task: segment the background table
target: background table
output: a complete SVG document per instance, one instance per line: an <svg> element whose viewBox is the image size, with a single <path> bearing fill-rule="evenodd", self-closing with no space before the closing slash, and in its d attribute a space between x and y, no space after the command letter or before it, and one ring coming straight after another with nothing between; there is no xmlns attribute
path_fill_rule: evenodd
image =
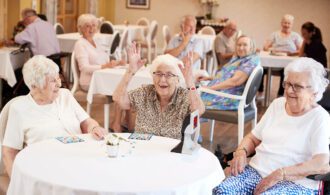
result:
<svg viewBox="0 0 330 195"><path fill-rule="evenodd" d="M81 38L83 36L79 34L81 33L64 33L66 34L62 34L56 35L59 41L61 53L62 52L72 53L75 44L77 40ZM96 40L97 38L101 43L101 44L108 52L110 49L110 45L112 44L113 36L114 35L109 34L105 34L97 33L94 35Z"/></svg>
<svg viewBox="0 0 330 195"><path fill-rule="evenodd" d="M122 68L117 68L98 70L93 73L91 80L90 85L87 96L87 101L91 104L93 100L93 95L96 94L100 94L110 96L112 96L117 86L121 80L126 71L126 68L120 67ZM138 88L144 84L152 84L153 82L152 77L149 72L149 69L147 68L142 67L133 77L129 84L127 88L128 91L134 89Z"/></svg>
<svg viewBox="0 0 330 195"><path fill-rule="evenodd" d="M207 150L202 148L196 155L186 155L169 152L180 141L173 139L153 136L150 141L136 141L131 153L124 157L108 158L105 152L105 147L102 141L95 141L88 135L84 135L85 142L70 144L64 144L54 139L43 141L29 146L17 154L14 162L11 180L8 191L8 195L13 195L58 194L62 195L83 194L100 194L104 195L113 194L175 194L204 195L211 194L213 188L221 182L224 178L224 174L218 160L212 153ZM122 136L127 138L128 134L122 134Z"/></svg>
<svg viewBox="0 0 330 195"><path fill-rule="evenodd" d="M0 110L2 107L2 79L6 80L9 86L13 87L16 84L17 80L15 74L15 70L22 67L23 65L29 57L29 52L20 52L16 54L11 54L11 52L18 49L17 47L4 47L0 49Z"/></svg>
<svg viewBox="0 0 330 195"><path fill-rule="evenodd" d="M121 34L126 30L128 30L128 38L127 40L129 45L133 40L144 40L144 32L148 30L148 28L147 26L135 25L113 25L115 31L117 31Z"/></svg>
<svg viewBox="0 0 330 195"><path fill-rule="evenodd" d="M269 105L270 97L271 80L271 76L272 68L282 69L286 67L289 63L295 59L297 59L297 57L289 56L280 56L270 55L270 53L269 52L261 51L259 55L260 56L261 64L263 67L267 67L268 69L267 76L266 93L265 100L264 104L267 106Z"/></svg>

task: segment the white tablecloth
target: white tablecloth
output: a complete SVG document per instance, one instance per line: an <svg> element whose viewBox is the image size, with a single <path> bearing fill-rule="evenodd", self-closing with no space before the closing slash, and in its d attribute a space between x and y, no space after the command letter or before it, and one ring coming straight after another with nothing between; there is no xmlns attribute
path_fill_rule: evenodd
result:
<svg viewBox="0 0 330 195"><path fill-rule="evenodd" d="M69 144L64 144L54 139L43 141L29 146L18 153L14 162L11 180L8 191L8 195L19 195L56 194L62 195L85 194L100 194L104 195L113 194L170 194L205 195L212 194L212 189L224 179L224 174L216 157L206 149L202 149L193 156L174 153L169 152L179 141L168 138L154 136L148 141L131 141L132 143L122 143L120 149L122 155L116 158L108 158L105 152L105 146L103 141L95 141L88 135L84 135L85 142ZM122 134L122 136L127 138L128 134Z"/></svg>
<svg viewBox="0 0 330 195"><path fill-rule="evenodd" d="M94 72L91 80L89 90L87 96L87 102L92 103L94 94L100 94L105 95L112 96L117 86L121 80L127 69L123 68L114 68L112 69L108 69L98 70ZM128 90L136 89L137 88L144 84L153 84L152 77L149 72L149 69L147 68L142 67L134 76L132 80L130 82L127 89Z"/></svg>
<svg viewBox="0 0 330 195"><path fill-rule="evenodd" d="M203 45L203 51L204 55L208 52L212 50L214 41L216 37L215 35L210 35L198 34L193 35L198 39L202 41Z"/></svg>
<svg viewBox="0 0 330 195"><path fill-rule="evenodd" d="M9 47L4 47L0 49L0 78L6 80L11 87L15 85L17 81L15 76L14 71L19 68L22 67L25 62L29 57L29 53L28 52L18 53L15 55L11 54L11 52L18 49L19 48L14 47L8 48Z"/></svg>
<svg viewBox="0 0 330 195"><path fill-rule="evenodd" d="M113 25L115 31L117 31L121 34L125 31L123 30L128 30L128 44L129 44L134 40L144 40L144 31L148 30L146 26L136 25Z"/></svg>
<svg viewBox="0 0 330 195"><path fill-rule="evenodd" d="M78 39L82 37L79 33L68 33L64 34L61 34L57 35L57 37L59 41L61 51L64 52L72 53L75 44ZM113 38L113 35L109 34L105 34L97 33L94 35L96 39L98 39L101 43L105 50L110 50L110 46L112 42Z"/></svg>
<svg viewBox="0 0 330 195"><path fill-rule="evenodd" d="M271 81L271 76L272 68L285 68L289 63L295 59L297 59L297 57L289 56L280 56L270 55L270 53L268 52L262 51L259 53L261 64L262 66L268 68L267 77L266 94L265 101L265 105L267 106L269 105Z"/></svg>

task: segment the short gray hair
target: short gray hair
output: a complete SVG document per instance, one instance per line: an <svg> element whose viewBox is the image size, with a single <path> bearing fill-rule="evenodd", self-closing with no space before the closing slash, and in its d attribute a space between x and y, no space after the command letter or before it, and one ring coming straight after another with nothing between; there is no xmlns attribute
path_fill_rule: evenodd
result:
<svg viewBox="0 0 330 195"><path fill-rule="evenodd" d="M292 22L294 21L294 16L289 14L285 14L282 18L282 20L288 20Z"/></svg>
<svg viewBox="0 0 330 195"><path fill-rule="evenodd" d="M312 90L316 93L316 99L315 97L316 102L317 102L322 99L323 94L327 87L329 83L329 81L326 77L326 71L323 66L323 65L311 58L303 57L301 57L297 59L288 64L284 70L284 79L286 82L288 75L289 72L307 72L309 75L308 81L311 86Z"/></svg>
<svg viewBox="0 0 330 195"><path fill-rule="evenodd" d="M190 20L194 22L195 26L197 25L197 21L195 17L196 16L190 15L184 15L186 16L182 17L180 24L181 28L183 24L188 20Z"/></svg>
<svg viewBox="0 0 330 195"><path fill-rule="evenodd" d="M29 8L26 8L22 10L21 13L23 19L27 17L33 16L37 16L37 12L33 9Z"/></svg>
<svg viewBox="0 0 330 195"><path fill-rule="evenodd" d="M98 25L98 19L92 14L83 14L81 15L80 15L77 22L78 32L81 32L81 27L82 27L87 23L96 23L94 24Z"/></svg>
<svg viewBox="0 0 330 195"><path fill-rule="evenodd" d="M158 69L159 65L163 65L162 64L170 66L174 71L174 73L172 73L176 75L180 78L179 79L180 86L185 86L185 81L182 73L179 67L179 64L183 65L183 62L177 58L169 54L164 54L166 55L160 55L155 58L149 68L150 73L153 77L153 72L154 72Z"/></svg>
<svg viewBox="0 0 330 195"><path fill-rule="evenodd" d="M34 87L41 88L45 87L46 76L49 75L54 75L58 74L59 70L59 68L57 64L56 64L51 60L41 55L36 55L30 59L24 64L23 69L22 71L25 84L27 85L30 90Z"/></svg>

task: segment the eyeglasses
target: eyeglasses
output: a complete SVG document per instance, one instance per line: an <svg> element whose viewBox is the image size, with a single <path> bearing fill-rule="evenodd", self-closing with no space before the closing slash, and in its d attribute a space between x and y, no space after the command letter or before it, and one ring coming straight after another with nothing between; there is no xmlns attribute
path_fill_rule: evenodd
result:
<svg viewBox="0 0 330 195"><path fill-rule="evenodd" d="M283 88L288 89L290 88L288 87L292 87L292 89L294 92L298 92L298 93L305 89L310 88L312 87L310 86L304 86L297 84L293 84L289 82L284 81L282 84Z"/></svg>
<svg viewBox="0 0 330 195"><path fill-rule="evenodd" d="M173 77L177 77L177 75L170 73L165 73L157 72L153 72L153 74L155 77L162 78L164 76L166 80L173 78Z"/></svg>

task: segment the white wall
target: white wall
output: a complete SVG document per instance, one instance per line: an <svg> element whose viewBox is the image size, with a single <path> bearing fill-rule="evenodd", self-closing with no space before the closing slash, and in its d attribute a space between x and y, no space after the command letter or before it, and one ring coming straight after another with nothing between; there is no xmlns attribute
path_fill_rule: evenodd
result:
<svg viewBox="0 0 330 195"><path fill-rule="evenodd" d="M213 14L216 17L227 17L236 20L240 29L246 34L252 36L256 41L258 47L262 46L266 38L274 31L280 29L280 22L282 15L289 13L295 16L295 21L293 30L300 33L300 28L303 23L307 21L312 21L321 29L325 46L330 50L330 0L220 0L220 4L218 7L214 7ZM163 45L161 28L164 24L168 24L172 33L179 31L179 21L181 17L187 14L198 15L203 15L204 10L198 0L150 0L150 10L126 9L126 1L120 0L116 0L116 4L115 23L123 23L124 20L128 20L131 23L135 23L138 18L144 16L152 20L157 20L160 27L158 33L158 49ZM328 62L330 57L330 51L328 51Z"/></svg>

